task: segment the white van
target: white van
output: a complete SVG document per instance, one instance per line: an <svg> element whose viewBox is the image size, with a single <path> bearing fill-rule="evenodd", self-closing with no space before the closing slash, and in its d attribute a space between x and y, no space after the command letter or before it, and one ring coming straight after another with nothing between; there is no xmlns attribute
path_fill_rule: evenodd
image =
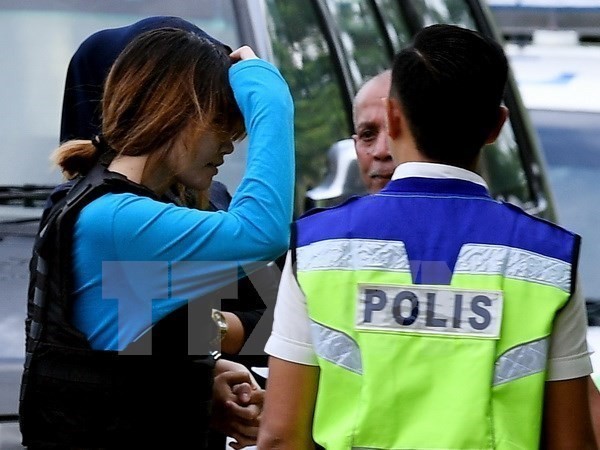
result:
<svg viewBox="0 0 600 450"><path fill-rule="evenodd" d="M581 45L567 32L541 33L533 44L522 46L510 44L506 49L525 105L528 109L542 147L551 189L555 202L558 222L582 236L582 246L580 260L580 278L588 307L589 329L589 342L595 352L592 356L596 379L600 382L600 278L598 274L598 262L600 255L600 45Z"/></svg>

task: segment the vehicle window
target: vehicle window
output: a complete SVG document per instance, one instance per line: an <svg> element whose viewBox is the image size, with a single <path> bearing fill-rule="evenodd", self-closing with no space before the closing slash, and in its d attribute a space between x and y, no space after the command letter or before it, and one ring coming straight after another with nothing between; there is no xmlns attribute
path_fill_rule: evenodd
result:
<svg viewBox="0 0 600 450"><path fill-rule="evenodd" d="M375 13L372 7L372 3L358 0L328 0L326 4L336 26L339 30L341 43L346 54L355 85L360 86L369 78L390 67L390 56L387 52L384 39L385 32L379 27L375 18Z"/></svg>
<svg viewBox="0 0 600 450"><path fill-rule="evenodd" d="M496 198L507 201L527 209L532 209L536 206L532 198L530 188L517 142L511 124L507 121L495 143L485 147L483 151L479 169L486 180L492 194Z"/></svg>
<svg viewBox="0 0 600 450"><path fill-rule="evenodd" d="M400 9L400 2L393 0L375 0L385 24L387 33L390 39L395 52L400 51L403 46L410 40L410 32L406 23L403 18L403 15Z"/></svg>
<svg viewBox="0 0 600 450"><path fill-rule="evenodd" d="M597 206L600 198L597 182L600 172L600 97L594 94L600 73L600 48L592 45L573 45L563 39L564 33L547 34L546 39L553 38L562 45L538 43L530 45L507 44L506 50L521 91L524 105L528 108L531 121L538 135L545 159L545 168L555 205L557 222L582 236L579 271L583 293L588 301L588 318L593 325L600 325L600 280L597 275L597 261L600 254L600 210Z"/></svg>
<svg viewBox="0 0 600 450"><path fill-rule="evenodd" d="M417 13L423 19L423 25L426 26L437 23L446 23L460 25L468 28L475 29L476 27L471 11L466 0L417 0L412 2Z"/></svg>
<svg viewBox="0 0 600 450"><path fill-rule="evenodd" d="M57 170L51 170L49 156L58 144L63 91L66 72L69 60L80 43L90 34L103 28L124 26L151 15L178 15L186 18L233 47L239 44L232 8L230 1L201 0L192 2L151 0L142 2L115 0L104 0L100 2L84 2L77 0L4 0L0 6L0 83L0 117L1 150L4 162L0 166L0 186L31 184L55 185L61 178Z"/></svg>
<svg viewBox="0 0 600 450"><path fill-rule="evenodd" d="M351 128L341 81L337 76L328 44L321 29L314 10L307 2L291 2L284 0L266 0L269 16L268 29L277 66L289 84L295 103L296 163L297 167L296 186L296 214L303 211L306 191L319 184L325 175L327 149L335 142L349 135Z"/></svg>
<svg viewBox="0 0 600 450"><path fill-rule="evenodd" d="M372 5L376 5L395 49L401 49L410 39L411 33L421 26L437 23L451 23L473 29L477 27L467 0L417 0L409 2L398 2L390 0L376 0L372 2L360 2L356 0L328 0L326 3L340 30L341 42L345 52L348 56L348 64L358 85L369 77L390 66L392 55L388 55L384 43L383 30L378 27ZM543 198L539 199L533 196L532 184L525 167L530 161L525 161L523 151L511 122L507 121L497 141L486 148L480 162L480 171L488 183L492 194L497 198L512 202L532 212L536 212L543 204Z"/></svg>
<svg viewBox="0 0 600 450"><path fill-rule="evenodd" d="M600 202L600 191L597 186L600 175L600 113L565 111L547 111L531 110L532 121L539 135L544 152L548 174L556 204L559 223L582 236L582 241L579 270L583 285L583 291L589 301L600 302L600 279L597 275L597 260L600 253L600 210L597 206Z"/></svg>

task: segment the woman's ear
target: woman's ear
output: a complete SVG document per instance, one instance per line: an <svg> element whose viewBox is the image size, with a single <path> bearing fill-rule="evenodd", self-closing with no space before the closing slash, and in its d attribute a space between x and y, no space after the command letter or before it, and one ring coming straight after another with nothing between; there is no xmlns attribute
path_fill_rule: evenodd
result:
<svg viewBox="0 0 600 450"><path fill-rule="evenodd" d="M385 101L386 101L386 121L388 136L393 140L397 139L400 135L401 129L401 123L402 119L401 108L398 100L392 97L388 97Z"/></svg>
<svg viewBox="0 0 600 450"><path fill-rule="evenodd" d="M504 106L499 106L499 115L497 123L488 136L484 144L490 144L495 142L503 126L507 119L509 114L509 109Z"/></svg>

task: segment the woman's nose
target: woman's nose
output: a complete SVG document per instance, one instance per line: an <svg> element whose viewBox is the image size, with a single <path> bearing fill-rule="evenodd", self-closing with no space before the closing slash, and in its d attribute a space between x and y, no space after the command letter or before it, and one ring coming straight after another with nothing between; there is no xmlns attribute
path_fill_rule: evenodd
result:
<svg viewBox="0 0 600 450"><path fill-rule="evenodd" d="M221 149L221 153L224 154L231 154L234 150L234 146L232 142L230 142L223 145L222 145Z"/></svg>

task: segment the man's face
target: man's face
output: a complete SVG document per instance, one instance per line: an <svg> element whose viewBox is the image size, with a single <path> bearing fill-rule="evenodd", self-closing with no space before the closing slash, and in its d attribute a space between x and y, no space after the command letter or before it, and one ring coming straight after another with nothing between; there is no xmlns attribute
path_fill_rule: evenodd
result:
<svg viewBox="0 0 600 450"><path fill-rule="evenodd" d="M389 76L380 75L364 85L357 95L354 106L354 121L356 133L353 137L362 180L369 193L379 192L390 180L395 168L388 146L386 123L386 115L385 98L389 95L390 80Z"/></svg>

